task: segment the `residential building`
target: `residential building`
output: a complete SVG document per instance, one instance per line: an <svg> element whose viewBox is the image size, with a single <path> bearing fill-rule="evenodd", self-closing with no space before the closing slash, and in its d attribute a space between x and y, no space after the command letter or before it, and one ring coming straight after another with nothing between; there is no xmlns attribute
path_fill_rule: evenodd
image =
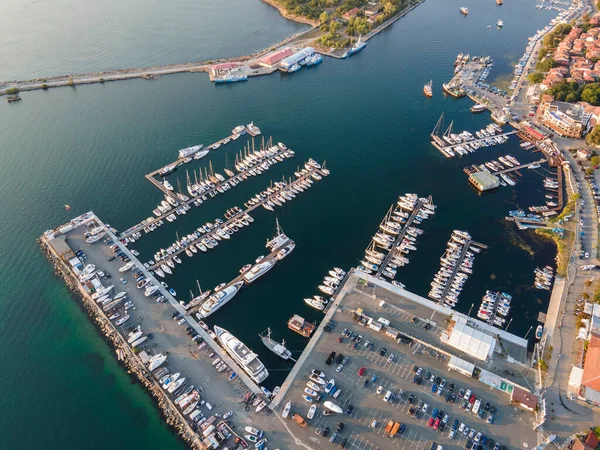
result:
<svg viewBox="0 0 600 450"><path fill-rule="evenodd" d="M355 7L343 14L342 16L345 20L349 20L349 19L357 16L361 11L361 9L356 7Z"/></svg>
<svg viewBox="0 0 600 450"><path fill-rule="evenodd" d="M525 390L515 386L511 395L511 402L516 404L530 411L534 411L537 407L538 399L536 395Z"/></svg>
<svg viewBox="0 0 600 450"><path fill-rule="evenodd" d="M585 398L587 402L600 406L600 338L593 333L588 343L588 347L586 352L580 395Z"/></svg>
<svg viewBox="0 0 600 450"><path fill-rule="evenodd" d="M571 138L581 138L588 125L590 115L586 113L583 106L565 102L553 101L551 96L544 95L537 112L540 122L559 136Z"/></svg>

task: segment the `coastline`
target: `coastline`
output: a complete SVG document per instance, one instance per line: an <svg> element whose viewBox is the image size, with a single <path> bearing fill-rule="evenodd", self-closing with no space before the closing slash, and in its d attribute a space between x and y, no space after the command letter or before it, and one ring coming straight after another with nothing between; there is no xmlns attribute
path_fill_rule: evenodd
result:
<svg viewBox="0 0 600 450"><path fill-rule="evenodd" d="M164 418L166 423L185 445L192 449L199 449L204 448L194 432L168 397L157 382L147 370L121 335L115 328L111 321L104 317L98 306L81 287L68 267L53 250L44 237L40 237L37 241L43 253L53 266L55 274L63 279L67 288L79 299L79 303L86 311L97 331L107 343L120 353L121 357L117 357L132 379L138 381L147 391L155 402L153 402Z"/></svg>
<svg viewBox="0 0 600 450"><path fill-rule="evenodd" d="M281 16L286 19L300 23L310 25L314 28L319 26L319 22L300 16L290 13L284 9L281 5L274 0L261 0L265 3L269 5L278 10Z"/></svg>
<svg viewBox="0 0 600 450"><path fill-rule="evenodd" d="M139 79L153 80L162 76L172 74L202 72L209 73L209 80L214 81L209 69L213 64L241 62L253 69L247 73L247 77L263 76L276 72L278 68L258 68L260 59L268 53L284 47L295 41L300 45L305 45L307 39L301 38L319 28L319 22L289 13L274 0L261 0L266 4L277 9L281 16L285 19L312 26L307 30L296 33L253 54L210 60L131 68L125 68L101 71L83 74L70 74L36 78L24 80L0 80L0 96L17 96L22 92L38 90L46 90L59 87L93 84L124 80ZM405 7L394 16L372 30L366 35L364 40L367 41L393 24L423 3L426 0L419 0L415 4ZM317 50L324 56L340 59L340 56L326 51Z"/></svg>

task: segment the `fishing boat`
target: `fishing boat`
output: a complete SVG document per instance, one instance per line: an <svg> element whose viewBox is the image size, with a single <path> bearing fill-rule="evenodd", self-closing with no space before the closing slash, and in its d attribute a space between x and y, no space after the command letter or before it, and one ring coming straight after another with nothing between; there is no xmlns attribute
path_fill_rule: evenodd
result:
<svg viewBox="0 0 600 450"><path fill-rule="evenodd" d="M308 414L307 412L307 417L308 419L312 419L313 418L316 411L317 407L316 405L312 405L309 409Z"/></svg>
<svg viewBox="0 0 600 450"><path fill-rule="evenodd" d="M426 97L432 97L433 93L432 88L432 80L431 80L426 84L424 86L424 93Z"/></svg>
<svg viewBox="0 0 600 450"><path fill-rule="evenodd" d="M305 298L304 301L306 304L320 311L323 311L325 307L325 304L313 298Z"/></svg>
<svg viewBox="0 0 600 450"><path fill-rule="evenodd" d="M464 16L468 15L468 11L469 12L467 7L460 7L460 11Z"/></svg>
<svg viewBox="0 0 600 450"><path fill-rule="evenodd" d="M167 359L167 355L161 353L156 355L151 358L150 359L148 365L149 370L152 371L156 369L162 365L166 360Z"/></svg>
<svg viewBox="0 0 600 450"><path fill-rule="evenodd" d="M284 340L280 343L271 339L271 331L268 327L266 335L259 334L260 339L266 347L282 359L295 361L292 357L291 353L285 346L285 342Z"/></svg>
<svg viewBox="0 0 600 450"><path fill-rule="evenodd" d="M341 58L343 59L347 58L356 53L357 53L366 47L367 43L362 41L362 36L359 36L359 38L355 44L347 51L343 54Z"/></svg>
<svg viewBox="0 0 600 450"><path fill-rule="evenodd" d="M323 406L329 410L339 414L342 414L343 412L342 408L330 401L325 401L323 405Z"/></svg>
<svg viewBox="0 0 600 450"><path fill-rule="evenodd" d="M497 24L496 24L498 28L502 28L504 23L503 22L500 18L497 22Z"/></svg>
<svg viewBox="0 0 600 450"><path fill-rule="evenodd" d="M478 104L473 105L470 109L471 112L475 114L478 113L484 112L486 110L486 106L478 103Z"/></svg>

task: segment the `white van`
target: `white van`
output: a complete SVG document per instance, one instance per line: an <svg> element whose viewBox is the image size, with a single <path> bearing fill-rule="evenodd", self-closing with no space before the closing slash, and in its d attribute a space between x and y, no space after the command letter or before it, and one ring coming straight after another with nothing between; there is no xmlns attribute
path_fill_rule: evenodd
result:
<svg viewBox="0 0 600 450"><path fill-rule="evenodd" d="M390 323L390 321L384 318L381 317L377 319L378 321L378 322L387 327L389 327Z"/></svg>
<svg viewBox="0 0 600 450"><path fill-rule="evenodd" d="M456 433L455 430L451 429L448 434L448 438L452 440L454 437Z"/></svg>
<svg viewBox="0 0 600 450"><path fill-rule="evenodd" d="M481 402L479 399L477 400L476 400L473 406L472 411L473 414L477 414L480 408Z"/></svg>

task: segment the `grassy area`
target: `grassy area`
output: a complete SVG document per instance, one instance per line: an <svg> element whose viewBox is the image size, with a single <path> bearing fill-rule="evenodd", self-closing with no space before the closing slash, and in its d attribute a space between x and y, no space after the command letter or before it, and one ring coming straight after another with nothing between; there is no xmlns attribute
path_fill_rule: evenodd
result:
<svg viewBox="0 0 600 450"><path fill-rule="evenodd" d="M557 254L556 258L557 268L557 276L566 277L569 260L572 250L574 239L574 233L566 229L564 232L564 237L561 238L550 230L546 229L536 229L535 233L540 236L553 241L557 248Z"/></svg>
<svg viewBox="0 0 600 450"><path fill-rule="evenodd" d="M570 195L566 206L564 207L562 212L558 215L550 219L550 223L556 223L562 220L567 216L574 213L575 209L576 201L580 198L580 194L573 194Z"/></svg>

